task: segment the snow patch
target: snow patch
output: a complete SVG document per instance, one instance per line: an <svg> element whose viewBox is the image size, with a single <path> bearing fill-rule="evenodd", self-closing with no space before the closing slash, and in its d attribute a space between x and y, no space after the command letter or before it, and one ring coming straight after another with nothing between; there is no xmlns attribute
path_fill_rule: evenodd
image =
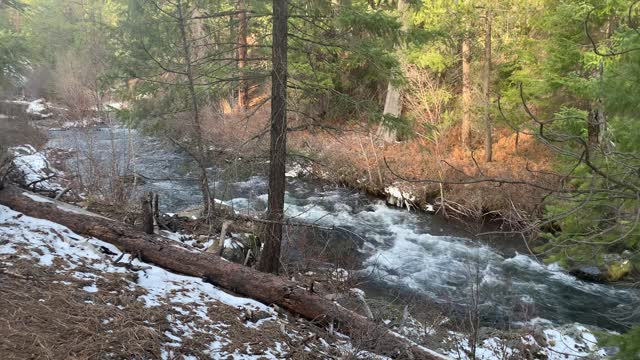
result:
<svg viewBox="0 0 640 360"><path fill-rule="evenodd" d="M48 198L36 194L25 192L24 192L21 194L27 197L36 202L45 203L53 203L53 201Z"/></svg>
<svg viewBox="0 0 640 360"><path fill-rule="evenodd" d="M62 186L55 182L54 179L60 177L62 173L51 168L50 164L45 153L41 151L37 151L33 146L27 144L10 148L10 152L14 157L13 162L25 185L33 184L39 190L56 192L54 191L62 190Z"/></svg>
<svg viewBox="0 0 640 360"><path fill-rule="evenodd" d="M83 291L93 293L98 292L98 289L96 285L95 284L91 284L91 285L83 287L82 289Z"/></svg>
<svg viewBox="0 0 640 360"><path fill-rule="evenodd" d="M307 167L302 167L299 163L295 163L294 165L289 168L290 169L286 171L285 175L286 177L295 178L301 177L305 176L310 173L310 169Z"/></svg>
<svg viewBox="0 0 640 360"><path fill-rule="evenodd" d="M26 110L27 113L33 115L38 116L41 118L47 118L53 116L53 114L51 113L44 113L48 108L46 101L43 99L39 99L29 102L28 106Z"/></svg>

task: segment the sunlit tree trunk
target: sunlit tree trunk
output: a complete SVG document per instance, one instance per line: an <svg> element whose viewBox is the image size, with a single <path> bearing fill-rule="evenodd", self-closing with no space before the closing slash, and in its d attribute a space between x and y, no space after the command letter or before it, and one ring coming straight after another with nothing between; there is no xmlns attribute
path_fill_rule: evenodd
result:
<svg viewBox="0 0 640 360"><path fill-rule="evenodd" d="M386 95L383 115L390 115L396 117L400 117L402 113L402 90L390 82L389 82ZM402 30L407 31L409 27L409 19L408 15L409 7L406 0L398 0L397 8L402 20ZM391 142L397 140L397 135L395 130L390 128L383 123L378 130L378 136L382 138L386 142Z"/></svg>
<svg viewBox="0 0 640 360"><path fill-rule="evenodd" d="M485 46L484 51L485 55L484 64L483 80L484 106L485 136L485 162L492 162L492 123L490 111L490 88L491 66L492 57L491 46L491 37L492 33L491 26L491 11L487 9L485 20Z"/></svg>
<svg viewBox="0 0 640 360"><path fill-rule="evenodd" d="M259 271L277 273L280 268L280 256L283 231L285 183L286 142L287 114L287 59L288 5L287 0L273 0L272 63L271 131L268 201L268 205L264 235L264 245L258 266Z"/></svg>
<svg viewBox="0 0 640 360"><path fill-rule="evenodd" d="M464 146L471 147L471 74L469 42L465 34L465 37L462 41L462 50L461 54L462 58L462 108L463 112L461 128L461 141Z"/></svg>
<svg viewBox="0 0 640 360"><path fill-rule="evenodd" d="M587 123L588 142L590 146L603 145L603 139L606 129L607 122L602 99L602 83L604 68L603 60L600 60L598 71L595 75L599 81L600 91L598 98L594 101L588 114Z"/></svg>
<svg viewBox="0 0 640 360"><path fill-rule="evenodd" d="M244 77L243 73L247 63L247 58L248 48L247 44L248 30L248 21L246 12L242 12L246 9L245 0L237 0L237 10L241 12L238 15L238 37L237 64L240 78ZM250 100L249 95L249 85L247 80L240 80L238 87L238 108L241 110L245 110L248 108Z"/></svg>

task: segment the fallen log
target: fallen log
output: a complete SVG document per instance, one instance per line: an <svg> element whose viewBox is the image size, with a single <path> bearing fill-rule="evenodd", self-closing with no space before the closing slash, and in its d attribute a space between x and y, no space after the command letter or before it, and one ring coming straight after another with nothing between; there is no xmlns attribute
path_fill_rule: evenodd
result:
<svg viewBox="0 0 640 360"><path fill-rule="evenodd" d="M359 343L373 352L396 358L435 359L447 359L447 357L421 346L389 330L369 319L328 300L295 282L270 274L262 273L247 267L229 262L214 254L203 252L194 252L181 247L174 242L156 235L151 235L135 230L127 225L89 212L83 209L63 203L8 185L0 193L0 203L26 215L62 224L78 234L94 237L117 246L121 251L136 254L144 261L178 273L202 278L220 287L238 294L252 298L269 305L274 304L290 312L322 325L333 325Z"/></svg>

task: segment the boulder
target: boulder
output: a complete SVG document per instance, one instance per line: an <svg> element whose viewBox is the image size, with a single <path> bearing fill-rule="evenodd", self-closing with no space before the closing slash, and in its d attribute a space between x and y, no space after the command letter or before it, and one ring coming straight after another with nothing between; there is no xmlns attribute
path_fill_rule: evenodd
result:
<svg viewBox="0 0 640 360"><path fill-rule="evenodd" d="M242 264L246 255L245 252L245 245L235 239L225 239L225 243L222 252L222 257L232 262L238 263Z"/></svg>
<svg viewBox="0 0 640 360"><path fill-rule="evenodd" d="M607 277L608 281L617 281L621 280L625 277L630 274L633 268L631 261L627 260L621 260L612 263L608 265L607 270Z"/></svg>
<svg viewBox="0 0 640 360"><path fill-rule="evenodd" d="M598 282L604 282L608 280L608 276L607 271L602 269L595 265L578 265L569 269L569 273L579 279L587 281Z"/></svg>

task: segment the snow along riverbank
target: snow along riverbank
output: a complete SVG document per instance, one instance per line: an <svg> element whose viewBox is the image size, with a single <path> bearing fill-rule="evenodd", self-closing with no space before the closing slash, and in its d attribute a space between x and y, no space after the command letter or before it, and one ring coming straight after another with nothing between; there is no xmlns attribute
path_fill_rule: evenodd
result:
<svg viewBox="0 0 640 360"><path fill-rule="evenodd" d="M359 358L381 358L360 350L358 345L348 338L291 318L277 309L246 298L235 296L197 278L174 274L161 268L132 259L111 245L96 239L83 237L56 223L26 216L0 205L0 276L27 277L43 269L71 294L82 293L88 307L94 308L98 321L105 327L95 331L115 331L108 325L116 319L143 305L156 315L153 319L145 319L140 325L156 335L158 341L155 349L148 349L149 353L159 353L165 360L182 355L190 359L218 359L230 357L236 359L285 359L301 352L312 358L328 358L354 355ZM588 355L602 358L606 356L603 350L597 350L595 337L584 326L567 326L559 328L548 327L543 333L544 339L539 339L532 335L516 336L509 340L492 336L481 341L476 351L479 359L503 359L505 354L521 358L532 351L549 359L579 359ZM453 358L469 359L469 341L459 334L449 332L449 337L443 340L440 350ZM431 334L418 324L410 322L398 332L417 340L416 334ZM38 294L37 305L45 306L51 297L46 290ZM10 336L13 329L0 327L0 335ZM109 298L114 294L128 298L125 302ZM11 315L2 317L11 322Z"/></svg>
<svg viewBox="0 0 640 360"><path fill-rule="evenodd" d="M83 237L56 223L26 216L0 205L0 277L23 279L43 268L55 282L65 288L70 298L80 292L101 325L94 337L97 343L114 331L108 324L142 306L156 316L138 320L131 318L131 324L153 333L158 342L144 351L147 355L160 354L163 359L183 358L188 359L282 359L304 353L310 358L331 358L355 355L359 358L379 358L367 352L356 350L347 338L290 317L277 309L247 298L235 296L197 278L175 274L153 265L130 259L128 254L123 254L114 246L96 239ZM16 336L11 314L17 309L4 308L0 334L4 338ZM65 326L65 309L52 309L50 314L55 320L50 326ZM3 352L7 354L20 353L22 344L5 344ZM51 297L46 290L40 292L36 303L45 306ZM117 353L119 349L102 348L100 354ZM34 332L31 336L34 340L47 335Z"/></svg>

